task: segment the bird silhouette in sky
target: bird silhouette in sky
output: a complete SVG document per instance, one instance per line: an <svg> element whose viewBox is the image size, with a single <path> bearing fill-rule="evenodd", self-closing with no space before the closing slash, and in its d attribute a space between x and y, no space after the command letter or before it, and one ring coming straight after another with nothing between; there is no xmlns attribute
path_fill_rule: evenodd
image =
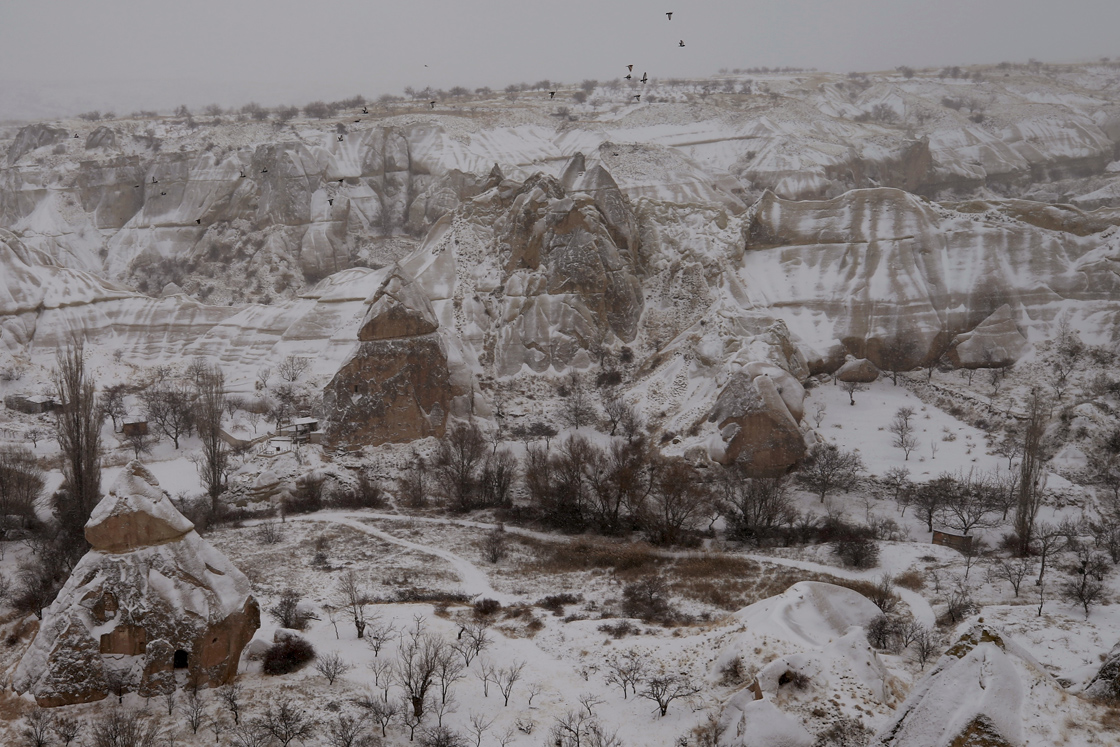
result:
<svg viewBox="0 0 1120 747"><path fill-rule="evenodd" d="M343 136L341 135L339 135L337 139L339 143L340 142L343 142Z"/></svg>
<svg viewBox="0 0 1120 747"><path fill-rule="evenodd" d="M629 74L626 76L623 77L627 80L631 80L633 75Z"/></svg>
<svg viewBox="0 0 1120 747"><path fill-rule="evenodd" d="M246 175L244 171L242 170L240 170L240 178L246 178Z"/></svg>
<svg viewBox="0 0 1120 747"><path fill-rule="evenodd" d="M73 136L75 139L79 138L79 136L76 132Z"/></svg>
<svg viewBox="0 0 1120 747"><path fill-rule="evenodd" d="M641 83L645 84L648 80L647 75L644 71L643 76L640 80Z"/></svg>
<svg viewBox="0 0 1120 747"><path fill-rule="evenodd" d="M634 96L635 99L640 102L641 94L638 94Z"/></svg>
<svg viewBox="0 0 1120 747"><path fill-rule="evenodd" d="M268 169L267 168L265 169L261 169L263 170L259 173L268 173Z"/></svg>
<svg viewBox="0 0 1120 747"><path fill-rule="evenodd" d="M343 183L343 179L341 178L337 180L339 184L341 184Z"/></svg>
<svg viewBox="0 0 1120 747"><path fill-rule="evenodd" d="M369 114L367 106L362 108L362 113L365 114Z"/></svg>
<svg viewBox="0 0 1120 747"><path fill-rule="evenodd" d="M550 91L549 93L550 99L554 99L556 91Z"/></svg>
<svg viewBox="0 0 1120 747"><path fill-rule="evenodd" d="M436 103L436 101L431 101L430 104L430 108L434 110Z"/></svg>
<svg viewBox="0 0 1120 747"><path fill-rule="evenodd" d="M632 72L633 68L633 65L631 64L626 66L628 67L628 72Z"/></svg>
<svg viewBox="0 0 1120 747"><path fill-rule="evenodd" d="M167 193L165 191L161 191L161 196L165 196Z"/></svg>
<svg viewBox="0 0 1120 747"><path fill-rule="evenodd" d="M666 15L669 21L670 20L672 19L673 12L666 12Z"/></svg>
<svg viewBox="0 0 1120 747"><path fill-rule="evenodd" d="M196 224L199 225L201 224L201 220L200 219L196 219Z"/></svg>
<svg viewBox="0 0 1120 747"><path fill-rule="evenodd" d="M679 42L679 47L683 47L682 48L686 46L682 39Z"/></svg>
<svg viewBox="0 0 1120 747"><path fill-rule="evenodd" d="M158 184L158 180L153 176L152 179L152 183L154 184Z"/></svg>
<svg viewBox="0 0 1120 747"><path fill-rule="evenodd" d="M333 199L328 199L328 203L329 205L333 205Z"/></svg>
<svg viewBox="0 0 1120 747"><path fill-rule="evenodd" d="M360 123L361 121L361 119L356 119L358 120L354 120L354 123Z"/></svg>

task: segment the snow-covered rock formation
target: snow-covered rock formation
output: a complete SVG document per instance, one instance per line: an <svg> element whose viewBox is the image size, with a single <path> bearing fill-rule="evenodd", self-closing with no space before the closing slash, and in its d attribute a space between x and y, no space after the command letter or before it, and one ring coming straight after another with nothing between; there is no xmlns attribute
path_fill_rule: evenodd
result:
<svg viewBox="0 0 1120 747"><path fill-rule="evenodd" d="M92 548L75 566L68 581L43 616L41 628L13 674L13 686L20 692L30 692L42 707L100 700L118 686L148 697L182 685L178 673L203 686L217 686L229 682L236 673L241 651L259 626L259 610L246 577L194 531L193 524L177 511L150 471L135 461L128 464L108 494L95 508L84 530Z"/></svg>

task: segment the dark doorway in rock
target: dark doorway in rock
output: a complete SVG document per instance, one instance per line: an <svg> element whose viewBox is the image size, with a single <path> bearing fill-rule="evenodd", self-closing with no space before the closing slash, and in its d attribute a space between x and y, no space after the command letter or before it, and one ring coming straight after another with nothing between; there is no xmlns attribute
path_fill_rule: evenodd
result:
<svg viewBox="0 0 1120 747"><path fill-rule="evenodd" d="M176 650L173 657L173 665L174 669L184 669L188 668L189 655L187 651L183 650Z"/></svg>

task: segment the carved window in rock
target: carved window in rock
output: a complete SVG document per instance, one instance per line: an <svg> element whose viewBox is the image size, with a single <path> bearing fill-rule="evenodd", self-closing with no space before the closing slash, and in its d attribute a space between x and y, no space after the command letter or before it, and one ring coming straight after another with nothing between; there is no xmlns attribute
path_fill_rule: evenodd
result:
<svg viewBox="0 0 1120 747"><path fill-rule="evenodd" d="M189 665L189 654L186 650L179 649L174 652L173 659L173 669L187 669Z"/></svg>

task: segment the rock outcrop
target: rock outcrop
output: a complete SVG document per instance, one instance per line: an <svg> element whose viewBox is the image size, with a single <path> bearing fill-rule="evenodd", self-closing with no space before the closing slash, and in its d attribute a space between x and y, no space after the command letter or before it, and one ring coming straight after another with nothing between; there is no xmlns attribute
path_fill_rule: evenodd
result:
<svg viewBox="0 0 1120 747"><path fill-rule="evenodd" d="M804 390L798 381L786 371L769 364L756 362L748 364L732 375L716 400L708 419L718 427L722 448L710 449L712 457L723 464L742 463L753 476L777 476L787 471L805 455L806 447L799 425L803 412Z"/></svg>
<svg viewBox="0 0 1120 747"><path fill-rule="evenodd" d="M998 630L980 623L967 630L914 686L889 723L879 733L877 742L887 747L933 747L937 745L987 745L1003 747L1026 744L1053 744L1057 736L1055 732L1048 733L1031 722L1040 715L1047 731L1054 724L1052 714L1068 712L1067 697L1053 677L1023 649ZM1028 732L1035 738L1027 740Z"/></svg>
<svg viewBox="0 0 1120 747"><path fill-rule="evenodd" d="M839 380L844 382L867 383L877 380L879 376L879 369L867 359L850 359L843 364L835 373L835 377Z"/></svg>
<svg viewBox="0 0 1120 747"><path fill-rule="evenodd" d="M1085 692L1088 696L1120 702L1120 643L1110 651L1101 667L1086 687Z"/></svg>
<svg viewBox="0 0 1120 747"><path fill-rule="evenodd" d="M158 695L187 681L211 687L227 683L235 676L241 652L259 626L259 609L244 575L194 531L192 524L175 509L153 475L136 460L128 464L106 497L94 509L85 530L92 549L78 562L57 598L45 612L39 632L14 672L13 685L19 692L30 692L42 707L97 701L105 697L118 684L143 696Z"/></svg>
<svg viewBox="0 0 1120 747"><path fill-rule="evenodd" d="M1012 315L1010 306L1005 304L971 331L956 336L951 343L947 356L950 362L957 368L996 368L1008 366L1014 363L1025 353L1029 346L1029 342L1019 329Z"/></svg>
<svg viewBox="0 0 1120 747"><path fill-rule="evenodd" d="M426 296L403 270L395 266L372 297L358 334L359 344L325 389L325 402L330 421L329 438L334 444L355 446L406 442L431 436L441 437L450 411L453 392L447 357L434 312Z"/></svg>

